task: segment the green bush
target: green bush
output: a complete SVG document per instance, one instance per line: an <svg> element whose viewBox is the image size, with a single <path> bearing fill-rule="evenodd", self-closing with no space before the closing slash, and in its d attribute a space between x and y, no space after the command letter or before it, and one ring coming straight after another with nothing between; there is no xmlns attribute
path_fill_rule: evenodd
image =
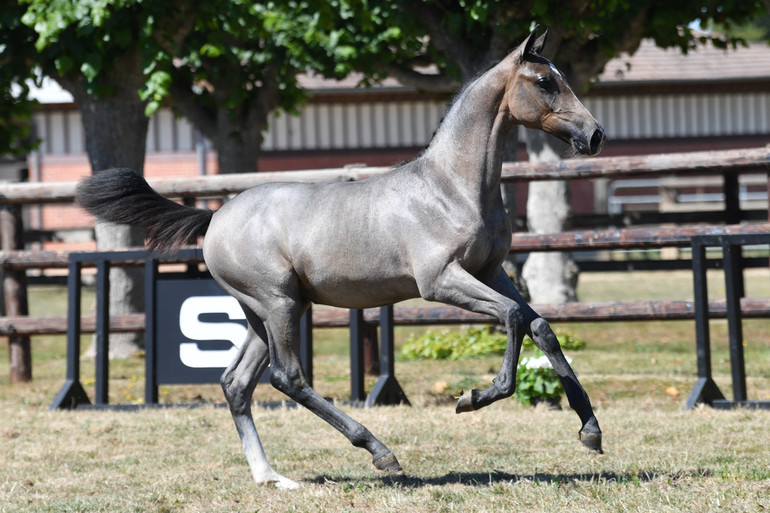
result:
<svg viewBox="0 0 770 513"><path fill-rule="evenodd" d="M503 355L507 341L506 335L486 326L474 326L458 331L452 331L446 330L439 332L430 331L419 337L412 336L406 342L401 351L401 356L408 360L428 359L439 360L454 360L491 355ZM587 344L580 338L568 333L556 333L557 337L563 349L572 351L584 349ZM524 338L522 350L523 354L537 350L529 336Z"/></svg>
<svg viewBox="0 0 770 513"><path fill-rule="evenodd" d="M502 334L494 332L487 327L471 327L458 331L429 332L419 337L410 337L402 348L401 353L402 357L409 360L427 359L440 360L452 360L496 354L503 354L508 337Z"/></svg>
<svg viewBox="0 0 770 513"><path fill-rule="evenodd" d="M563 350L572 351L578 351L586 348L586 341L577 336L567 332L555 332L556 335Z"/></svg>
<svg viewBox="0 0 770 513"><path fill-rule="evenodd" d="M559 403L564 392L563 385L543 353L537 351L534 356L521 358L517 368L516 383L516 388L513 399L528 405L532 405L539 401L546 401L555 405Z"/></svg>

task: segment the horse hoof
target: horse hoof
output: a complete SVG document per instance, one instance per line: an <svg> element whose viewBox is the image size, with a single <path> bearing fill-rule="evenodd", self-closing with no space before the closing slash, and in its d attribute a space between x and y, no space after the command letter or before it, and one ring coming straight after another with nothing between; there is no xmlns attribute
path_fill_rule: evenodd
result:
<svg viewBox="0 0 770 513"><path fill-rule="evenodd" d="M401 472L402 468L395 456L392 452L389 452L384 455L380 457L375 459L373 457L373 463L375 467L379 470L390 472Z"/></svg>
<svg viewBox="0 0 770 513"><path fill-rule="evenodd" d="M273 486L278 489L295 490L300 488L300 484L290 479L286 478L280 475L279 478L272 482Z"/></svg>
<svg viewBox="0 0 770 513"><path fill-rule="evenodd" d="M456 407L456 413L475 411L476 408L474 406L475 396L479 391L476 389L471 389L471 390L464 392L462 396L458 400Z"/></svg>
<svg viewBox="0 0 770 513"><path fill-rule="evenodd" d="M257 485L272 486L279 489L294 490L300 488L300 484L273 471L267 474L254 475Z"/></svg>
<svg viewBox="0 0 770 513"><path fill-rule="evenodd" d="M600 454L604 454L601 445L602 445L602 437L601 433L590 433L581 431L579 434L579 439L584 446Z"/></svg>

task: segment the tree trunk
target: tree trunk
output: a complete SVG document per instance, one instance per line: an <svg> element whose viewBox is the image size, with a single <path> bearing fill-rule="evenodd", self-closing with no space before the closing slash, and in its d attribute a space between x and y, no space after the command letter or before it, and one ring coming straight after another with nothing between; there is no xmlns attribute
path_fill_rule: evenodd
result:
<svg viewBox="0 0 770 513"><path fill-rule="evenodd" d="M254 124L231 118L223 107L218 113L216 138L213 142L216 149L219 169L219 174L257 172L262 129L265 125L265 121Z"/></svg>
<svg viewBox="0 0 770 513"><path fill-rule="evenodd" d="M560 252L543 252L530 254L524 265L522 276L525 280L532 303L563 303L576 300L577 267L569 254ZM549 181L545 182L530 182L527 206L527 218L530 231L536 233L556 233L568 229L572 213L568 185L565 181ZM527 130L527 144L530 161L537 162L559 161L565 150L565 144L540 131Z"/></svg>
<svg viewBox="0 0 770 513"><path fill-rule="evenodd" d="M148 119L145 113L145 103L137 96L144 79L139 54L135 52L121 56L104 78L104 82L110 86L112 94L96 97L88 93L82 77L56 77L60 84L72 94L81 114L86 140L86 147L93 174L114 167L128 167L143 175L148 125ZM143 312L144 296L143 271L136 268L113 268L110 273L110 313L114 315ZM120 226L104 223L97 223L95 232L99 249L118 249L144 245L144 230L134 227ZM110 358L124 358L137 354L144 346L143 335L134 333L123 333L110 335Z"/></svg>

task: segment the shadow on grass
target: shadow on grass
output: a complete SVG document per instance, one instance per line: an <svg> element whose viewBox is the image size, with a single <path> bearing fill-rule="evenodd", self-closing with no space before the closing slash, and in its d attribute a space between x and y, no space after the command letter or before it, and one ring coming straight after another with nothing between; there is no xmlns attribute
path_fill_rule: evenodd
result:
<svg viewBox="0 0 770 513"><path fill-rule="evenodd" d="M696 471L666 472L649 471L629 472L625 473L607 472L575 474L561 474L539 473L526 475L495 471L484 473L468 473L454 472L434 477L419 477L402 474L396 475L388 475L362 479L343 477L335 477L323 475L305 481L316 484L333 483L342 483L359 485L367 483L371 484L378 483L385 487L418 488L429 486L441 486L453 484L460 484L468 486L486 486L502 483L508 483L531 482L541 484L570 484L600 482L614 482L620 484L649 482L660 478L672 481L688 478L710 476L711 472L706 469Z"/></svg>

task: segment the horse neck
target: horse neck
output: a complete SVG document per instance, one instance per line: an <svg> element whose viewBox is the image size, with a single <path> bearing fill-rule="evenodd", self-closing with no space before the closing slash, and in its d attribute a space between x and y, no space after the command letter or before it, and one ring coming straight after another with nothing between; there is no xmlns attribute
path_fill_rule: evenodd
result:
<svg viewBox="0 0 770 513"><path fill-rule="evenodd" d="M448 182L472 197L479 198L483 202L499 193L503 149L506 136L513 123L510 114L501 107L509 77L511 63L506 59L467 86L454 102L424 156L434 164L428 167L441 178L444 185Z"/></svg>

